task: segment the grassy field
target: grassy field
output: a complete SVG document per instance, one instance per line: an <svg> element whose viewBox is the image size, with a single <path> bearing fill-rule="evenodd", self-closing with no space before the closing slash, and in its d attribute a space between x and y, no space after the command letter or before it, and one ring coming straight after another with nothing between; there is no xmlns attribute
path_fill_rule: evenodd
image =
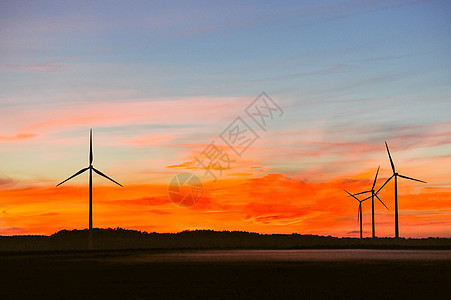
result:
<svg viewBox="0 0 451 300"><path fill-rule="evenodd" d="M129 298L216 299L242 298L247 299L312 299L436 299L443 298L451 285L451 240L442 238L416 239L393 239L389 238L367 239L338 238L295 234L289 235L267 235L244 232L189 231L173 234L146 233L120 229L95 229L94 234L94 250L87 250L88 232L84 230L62 231L50 236L22 236L0 237L0 268L2 272L0 299L125 299Z"/></svg>
<svg viewBox="0 0 451 300"><path fill-rule="evenodd" d="M243 259L239 257L225 260L216 252L205 251L206 255L216 255L216 259L197 260L187 258L194 251L188 250L180 252L165 250L125 250L121 251L79 251L11 253L0 256L0 267L2 271L2 287L0 291L0 299L70 299L75 298L92 299L157 298L218 299L241 298L266 299L270 298L301 299L372 299L376 298L391 299L442 299L449 291L451 284L451 251L446 251L445 259L426 260L422 259L385 260L362 259L347 261L330 259L315 261L304 259L291 260L279 259ZM178 258L171 260L166 257Z"/></svg>

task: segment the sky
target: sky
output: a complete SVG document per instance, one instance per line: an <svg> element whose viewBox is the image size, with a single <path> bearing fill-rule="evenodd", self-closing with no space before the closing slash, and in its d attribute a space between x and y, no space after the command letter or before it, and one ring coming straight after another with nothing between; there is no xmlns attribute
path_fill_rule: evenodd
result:
<svg viewBox="0 0 451 300"><path fill-rule="evenodd" d="M423 180L426 184L399 178L400 235L406 237L451 237L451 39L451 4L446 0L414 1L137 1L0 1L0 235L51 234L63 229L82 229L88 227L88 177L87 172L60 186L56 185L89 164L89 128L93 129L94 167L123 184L123 188L94 174L94 227L113 228L119 227L152 232L174 232L199 229L253 231L263 233L292 233L358 237L357 201L348 197L344 190L356 193L370 189L378 166L380 170L376 186L377 190L392 174L384 142L388 143L398 173ZM182 206L172 203L167 189L174 176L182 173L194 174L202 183L202 196L194 206ZM394 237L394 184L391 180L378 194L389 210L376 200L375 206L376 235ZM371 202L363 202L364 236L371 236ZM238 145L231 129L248 132ZM212 155L211 149L216 150L216 163L205 163ZM259 106L267 117L251 116Z"/></svg>

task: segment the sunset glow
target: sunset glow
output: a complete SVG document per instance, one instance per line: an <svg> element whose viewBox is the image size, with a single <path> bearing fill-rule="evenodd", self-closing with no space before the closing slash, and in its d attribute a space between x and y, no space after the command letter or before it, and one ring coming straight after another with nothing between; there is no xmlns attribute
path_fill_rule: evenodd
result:
<svg viewBox="0 0 451 300"><path fill-rule="evenodd" d="M86 173L56 188L58 183L88 165L89 129L93 128L94 166L122 184L123 188L94 175L94 227L118 227L153 232L176 232L195 229L238 230L266 233L292 233L358 237L357 203L342 190L356 193L370 189L377 167L381 167L376 185L377 190L392 173L384 142L388 143L397 170L401 174L424 180L427 184L399 179L400 235L404 237L451 237L451 115L450 4L446 1L350 1L298 2L249 1L248 7L236 2L219 2L206 6L199 2L136 1L133 6L120 1L111 6L103 2L26 2L0 1L0 235L51 234L63 229L82 229L88 227L88 177ZM176 206L168 196L168 183L180 172L194 172L203 182L203 195L199 202L191 207ZM257 133L258 138L239 156L229 149L219 135L239 116ZM394 237L394 182L389 182L379 194L389 210L376 202L376 234L381 237ZM266 92L284 112L268 121L266 132L244 111L261 92ZM231 157L230 166L213 170L218 177L215 181L195 160L213 142ZM371 202L363 202L364 237L371 237Z"/></svg>

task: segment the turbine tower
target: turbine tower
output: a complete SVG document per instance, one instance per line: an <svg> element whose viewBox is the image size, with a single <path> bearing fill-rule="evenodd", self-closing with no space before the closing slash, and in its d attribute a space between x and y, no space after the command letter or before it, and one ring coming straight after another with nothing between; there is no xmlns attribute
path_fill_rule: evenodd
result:
<svg viewBox="0 0 451 300"><path fill-rule="evenodd" d="M358 220L360 223L360 239L364 238L363 237L362 224L363 226L362 216L363 218L362 211L362 202L363 202L369 199L370 197L367 198L362 200L359 199L352 194L346 190L345 189L346 194L347 192L348 194L359 202L358 213Z"/></svg>
<svg viewBox="0 0 451 300"><path fill-rule="evenodd" d="M372 199L372 237L374 238L376 237L375 228L375 209L374 211L375 205L374 206L375 203L374 198L376 197L385 207L388 211L388 208L379 197L378 195L377 195L382 188L380 189L376 192L374 190L377 179L378 174L380 167L381 166L379 166L376 173L371 190L366 191L355 194L355 195L359 195L369 193L371 193L371 195L372 196L368 197Z"/></svg>
<svg viewBox="0 0 451 300"><path fill-rule="evenodd" d="M389 158L391 164L392 172L393 170L393 175L389 178L386 181L377 192L378 193L393 177L395 181L395 237L399 239L399 233L398 214L398 193L397 189L398 183L397 185L398 177L399 177L410 180L426 183L425 181L420 180L405 176L400 174L396 172L394 164L388 147L387 142L385 142L385 144Z"/></svg>
<svg viewBox="0 0 451 300"><path fill-rule="evenodd" d="M92 139L92 129L90 129L90 146L89 165L88 167L81 170L76 173L70 177L58 184L57 186L61 185L67 181L83 173L88 170L89 170L89 248L91 249L93 245L92 226L93 224L92 219L92 173L93 171L99 175L109 180L122 187L124 187L122 185L117 182L101 172L93 167L93 162Z"/></svg>

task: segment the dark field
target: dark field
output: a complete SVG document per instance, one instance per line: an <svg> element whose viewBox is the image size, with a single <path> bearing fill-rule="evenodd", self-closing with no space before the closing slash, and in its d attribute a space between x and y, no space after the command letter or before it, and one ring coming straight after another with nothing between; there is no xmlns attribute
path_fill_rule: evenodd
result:
<svg viewBox="0 0 451 300"><path fill-rule="evenodd" d="M449 297L451 282L451 250L338 250L187 250L183 251L163 250L85 251L3 253L0 259L0 268L2 272L0 299L94 298L99 299L124 298L186 298L190 299L207 298L257 298L318 298L369 299L373 298L410 299L437 299Z"/></svg>

